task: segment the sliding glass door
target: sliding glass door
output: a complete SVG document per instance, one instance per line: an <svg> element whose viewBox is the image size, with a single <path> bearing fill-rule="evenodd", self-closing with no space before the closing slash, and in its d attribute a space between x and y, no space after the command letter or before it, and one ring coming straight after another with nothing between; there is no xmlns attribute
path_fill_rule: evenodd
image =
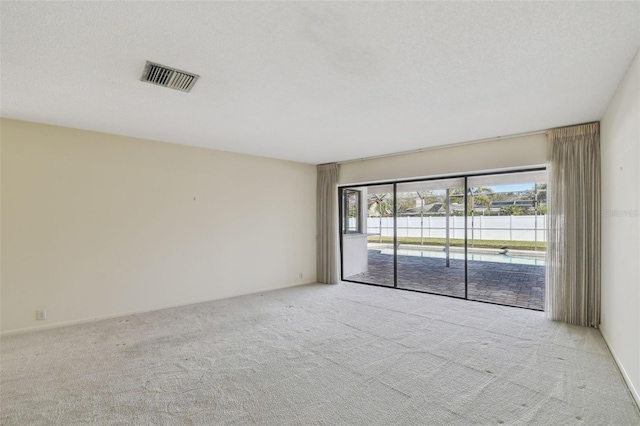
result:
<svg viewBox="0 0 640 426"><path fill-rule="evenodd" d="M464 252L465 230L464 214L465 206L465 182L463 177L454 179L434 180L397 184L397 285L401 288L459 297L465 297L465 261Z"/></svg>
<svg viewBox="0 0 640 426"><path fill-rule="evenodd" d="M541 310L544 305L544 269L546 218L546 170L539 169L525 171L369 185L342 187L340 193L342 276L343 280Z"/></svg>

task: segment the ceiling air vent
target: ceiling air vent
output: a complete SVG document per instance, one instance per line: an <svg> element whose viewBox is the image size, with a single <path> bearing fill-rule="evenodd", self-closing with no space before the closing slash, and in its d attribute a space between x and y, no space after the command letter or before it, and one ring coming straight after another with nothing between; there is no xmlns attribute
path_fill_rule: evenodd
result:
<svg viewBox="0 0 640 426"><path fill-rule="evenodd" d="M142 81L143 81L170 88L185 92L189 92L192 88L199 77L198 75L147 61L142 77Z"/></svg>

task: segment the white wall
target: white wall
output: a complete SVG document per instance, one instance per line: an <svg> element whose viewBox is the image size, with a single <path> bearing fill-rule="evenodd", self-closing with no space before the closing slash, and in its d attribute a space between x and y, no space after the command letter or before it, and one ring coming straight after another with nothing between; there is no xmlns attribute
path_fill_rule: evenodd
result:
<svg viewBox="0 0 640 426"><path fill-rule="evenodd" d="M315 281L316 177L315 166L25 122L2 119L1 124L2 245L1 330L5 332L70 323L91 319L227 297ZM47 307L49 320L35 321L35 311Z"/></svg>
<svg viewBox="0 0 640 426"><path fill-rule="evenodd" d="M601 331L607 342L639 404L640 398L640 219L640 57L639 53L610 103L601 121L602 182L602 306Z"/></svg>
<svg viewBox="0 0 640 426"><path fill-rule="evenodd" d="M409 178L413 178L460 174L470 172L492 171L546 165L546 137L543 133L526 136L501 139L429 150L420 152L345 163L340 165L339 184L341 185Z"/></svg>
<svg viewBox="0 0 640 426"><path fill-rule="evenodd" d="M348 277L365 272L368 270L367 234L345 234L342 236L343 240L343 246L342 246L344 262L343 266L343 276Z"/></svg>

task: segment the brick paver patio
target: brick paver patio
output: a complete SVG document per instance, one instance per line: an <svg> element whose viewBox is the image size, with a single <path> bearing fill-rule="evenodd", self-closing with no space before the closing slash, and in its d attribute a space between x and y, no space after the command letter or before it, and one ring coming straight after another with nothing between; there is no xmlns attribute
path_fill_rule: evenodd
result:
<svg viewBox="0 0 640 426"><path fill-rule="evenodd" d="M478 300L539 310L544 310L545 266L481 261L468 261L468 275L469 281L468 296L469 300ZM464 298L464 261L451 259L449 268L445 267L445 259L413 256L398 256L398 287ZM345 280L393 286L393 255L381 254L380 250L368 250L369 267L367 272L345 278Z"/></svg>

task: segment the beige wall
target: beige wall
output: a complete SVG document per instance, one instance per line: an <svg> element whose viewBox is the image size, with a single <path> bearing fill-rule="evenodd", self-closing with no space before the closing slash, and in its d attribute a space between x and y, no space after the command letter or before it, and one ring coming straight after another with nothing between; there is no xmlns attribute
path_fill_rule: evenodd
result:
<svg viewBox="0 0 640 426"><path fill-rule="evenodd" d="M601 330L636 399L640 405L640 212L640 56L639 52L601 120L602 182L602 206L603 210L602 233L602 307Z"/></svg>
<svg viewBox="0 0 640 426"><path fill-rule="evenodd" d="M25 122L2 119L1 124L2 245L1 330L5 332L48 326L221 298L315 281L315 192L316 170L314 166ZM35 321L35 311L47 307L49 320Z"/></svg>
<svg viewBox="0 0 640 426"><path fill-rule="evenodd" d="M546 164L546 138L544 134L507 138L430 150L414 153L346 163L340 166L339 184L351 184L409 178L415 178L485 171L501 170L542 165Z"/></svg>

